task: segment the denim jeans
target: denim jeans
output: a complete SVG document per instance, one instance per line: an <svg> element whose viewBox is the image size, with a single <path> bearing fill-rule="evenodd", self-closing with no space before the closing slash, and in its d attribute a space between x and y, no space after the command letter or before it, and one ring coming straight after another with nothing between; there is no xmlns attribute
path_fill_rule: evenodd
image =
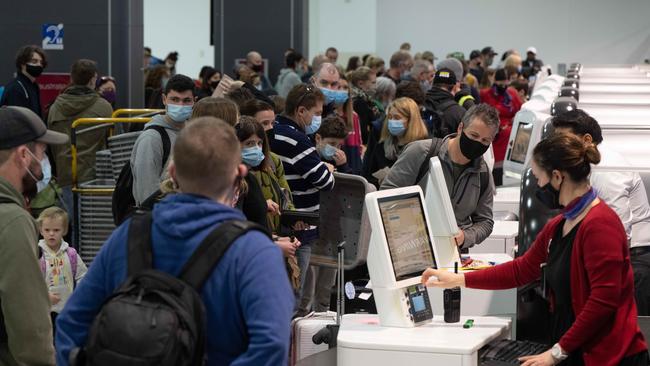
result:
<svg viewBox="0 0 650 366"><path fill-rule="evenodd" d="M77 233L75 224L78 218L74 216L74 201L73 197L72 186L62 187L62 200L69 217L70 227L70 235L71 241L70 245L74 247L78 244L77 241ZM80 208L81 207L77 206L77 213L80 214ZM77 250L80 248L76 248Z"/></svg>
<svg viewBox="0 0 650 366"><path fill-rule="evenodd" d="M311 243L302 242L301 246L296 250L296 256L299 268L300 268L300 284L298 289L295 294L296 301L295 302L296 309L298 310L305 286L305 282L308 270L309 270L309 265L311 254Z"/></svg>

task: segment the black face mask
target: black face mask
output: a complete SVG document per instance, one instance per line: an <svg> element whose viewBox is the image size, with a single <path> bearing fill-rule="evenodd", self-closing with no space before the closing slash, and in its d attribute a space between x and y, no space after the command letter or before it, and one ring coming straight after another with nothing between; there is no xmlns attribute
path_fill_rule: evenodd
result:
<svg viewBox="0 0 650 366"><path fill-rule="evenodd" d="M481 156L486 152L490 145L485 145L479 141L474 140L470 139L463 131L461 133L459 146L462 154L464 156L469 160L473 160Z"/></svg>
<svg viewBox="0 0 650 366"><path fill-rule="evenodd" d="M273 128L270 129L265 131L266 137L267 135L267 139L269 143L270 144L272 140L273 141L275 135L274 130Z"/></svg>
<svg viewBox="0 0 650 366"><path fill-rule="evenodd" d="M495 84L494 86L497 93L501 95L504 95L506 93L507 87L508 86L500 85Z"/></svg>
<svg viewBox="0 0 650 366"><path fill-rule="evenodd" d="M258 73L263 71L263 65L254 65L250 68L254 71Z"/></svg>
<svg viewBox="0 0 650 366"><path fill-rule="evenodd" d="M36 78L41 75L44 69L43 66L38 65L34 65L26 64L26 72L33 77Z"/></svg>
<svg viewBox="0 0 650 366"><path fill-rule="evenodd" d="M216 89L218 86L220 82L221 81L212 81L214 82L210 82L210 86L212 89Z"/></svg>
<svg viewBox="0 0 650 366"><path fill-rule="evenodd" d="M537 188L535 195L542 203L550 209L554 210L559 209L563 207L559 202L560 190L556 190L550 182L541 187ZM560 188L561 190L561 183Z"/></svg>

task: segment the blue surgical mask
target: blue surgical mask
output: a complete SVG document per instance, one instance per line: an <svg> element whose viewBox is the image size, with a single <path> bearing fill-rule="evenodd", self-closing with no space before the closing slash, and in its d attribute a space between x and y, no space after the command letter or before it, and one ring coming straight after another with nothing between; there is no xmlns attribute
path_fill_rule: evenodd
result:
<svg viewBox="0 0 650 366"><path fill-rule="evenodd" d="M242 161L246 164L252 167L256 167L260 165L265 157L264 153L261 147L257 146L246 148L241 150Z"/></svg>
<svg viewBox="0 0 650 366"><path fill-rule="evenodd" d="M312 120L310 125L305 126L305 131L307 135L311 135L315 133L319 130L321 123L321 116L313 116Z"/></svg>
<svg viewBox="0 0 650 366"><path fill-rule="evenodd" d="M319 153L322 158L326 160L333 160L334 155L337 151L337 149L331 145L327 144L323 144L325 145L320 148L319 149Z"/></svg>
<svg viewBox="0 0 650 366"><path fill-rule="evenodd" d="M324 88L320 88L321 92L325 95L325 103L327 104L334 103L338 105L341 105L345 103L349 97L347 91L339 90L337 91Z"/></svg>
<svg viewBox="0 0 650 366"><path fill-rule="evenodd" d="M193 106L189 105L185 105L167 104L167 115L174 121L178 123L184 122L190 118L192 111Z"/></svg>
<svg viewBox="0 0 650 366"><path fill-rule="evenodd" d="M399 137L403 135L405 133L406 129L402 120L393 120L389 119L388 122L388 129L390 134L394 136Z"/></svg>
<svg viewBox="0 0 650 366"><path fill-rule="evenodd" d="M343 90L340 90L335 92L335 104L338 105L342 105L348 100L349 96L348 92Z"/></svg>

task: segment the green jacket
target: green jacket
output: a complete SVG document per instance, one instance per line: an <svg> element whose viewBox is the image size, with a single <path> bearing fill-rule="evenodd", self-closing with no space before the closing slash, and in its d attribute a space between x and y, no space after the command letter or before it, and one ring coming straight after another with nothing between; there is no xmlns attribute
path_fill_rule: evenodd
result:
<svg viewBox="0 0 650 366"><path fill-rule="evenodd" d="M277 204L282 206L281 203L284 199L281 192L278 192L277 186L286 192L284 196L288 198L287 204L287 208L292 210L296 208L291 201L291 192L285 177L284 169L281 161L277 155L270 152L271 162L270 170L252 170L257 179L260 184L264 198L273 200ZM269 214L267 217L270 227L273 233L277 233L280 226L280 217Z"/></svg>
<svg viewBox="0 0 650 366"><path fill-rule="evenodd" d="M25 209L23 196L7 181L0 176L0 199L13 201L10 203L0 203L0 303L8 341L0 341L0 365L55 365L48 291L39 266L37 255L38 232L36 223Z"/></svg>
<svg viewBox="0 0 650 366"><path fill-rule="evenodd" d="M77 119L86 118L111 117L113 111L110 103L100 97L98 93L85 86L72 86L59 95L49 109L47 122L50 129L56 131L64 133L70 136L72 123ZM79 133L85 129L92 128L97 125L83 125L77 129L77 182L82 183L95 178L95 152L106 148L107 128L96 129L91 132ZM72 184L71 157L71 144L52 145L52 151L55 158L57 183L63 188Z"/></svg>

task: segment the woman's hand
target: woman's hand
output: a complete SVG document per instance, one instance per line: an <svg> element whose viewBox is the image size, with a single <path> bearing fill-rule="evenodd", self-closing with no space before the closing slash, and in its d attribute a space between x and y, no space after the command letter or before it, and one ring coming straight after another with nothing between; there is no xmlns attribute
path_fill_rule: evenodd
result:
<svg viewBox="0 0 650 366"><path fill-rule="evenodd" d="M285 257L295 256L296 249L301 246L301 242L295 238L283 237L275 237L274 240L277 245L281 248Z"/></svg>
<svg viewBox="0 0 650 366"><path fill-rule="evenodd" d="M295 231L299 231L308 230L310 226L306 223L302 221L296 221L293 226L292 229Z"/></svg>
<svg viewBox="0 0 650 366"><path fill-rule="evenodd" d="M465 281L464 274L457 274L450 272L446 270L441 270L429 268L423 272L422 277L422 284L428 286L446 288L461 287L465 287Z"/></svg>
<svg viewBox="0 0 650 366"><path fill-rule="evenodd" d="M552 366L556 364L551 354L551 348L545 352L537 355L520 357L518 360L522 362L521 366Z"/></svg>
<svg viewBox="0 0 650 366"><path fill-rule="evenodd" d="M280 210L279 205L272 200L270 199L269 199L265 202L267 202L267 212L273 215L280 215Z"/></svg>

